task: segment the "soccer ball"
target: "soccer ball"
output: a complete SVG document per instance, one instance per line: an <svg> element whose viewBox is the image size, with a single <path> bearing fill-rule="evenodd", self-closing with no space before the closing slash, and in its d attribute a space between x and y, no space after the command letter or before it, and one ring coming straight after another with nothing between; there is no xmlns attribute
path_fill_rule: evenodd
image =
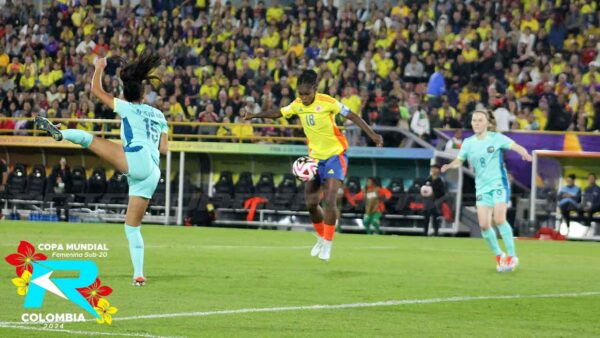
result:
<svg viewBox="0 0 600 338"><path fill-rule="evenodd" d="M293 164L292 168L292 172L298 180L305 182L312 180L316 176L317 172L318 166L317 162L313 159L307 156L304 156L297 159Z"/></svg>
<svg viewBox="0 0 600 338"><path fill-rule="evenodd" d="M426 198L432 196L433 192L432 187L429 185L423 185L420 190L421 196L425 197Z"/></svg>

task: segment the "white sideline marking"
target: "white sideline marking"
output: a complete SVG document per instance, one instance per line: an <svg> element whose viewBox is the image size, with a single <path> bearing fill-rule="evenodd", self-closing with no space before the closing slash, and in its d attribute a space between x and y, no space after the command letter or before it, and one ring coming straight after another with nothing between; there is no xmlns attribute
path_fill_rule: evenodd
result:
<svg viewBox="0 0 600 338"><path fill-rule="evenodd" d="M184 317L201 317L217 315L242 314L247 313L275 312L290 311L340 309L390 306L455 302L463 302L483 300L531 299L548 298L556 298L579 297L596 296L600 295L600 291L591 291L589 292L557 293L553 294L533 294L529 295L525 294L478 296L462 296L443 298L396 300L383 301L366 303L356 303L325 305L290 306L282 307L260 308L249 308L233 310L220 310L214 311L192 312L157 314L113 318L113 321L122 321L146 319L154 319ZM7 326L23 325L29 323L11 322L0 322L0 327ZM86 321L93 321L96 319L89 319Z"/></svg>
<svg viewBox="0 0 600 338"><path fill-rule="evenodd" d="M210 249L239 249L276 250L298 250L309 249L313 247L312 245L294 246L263 246L241 245L199 245L201 246L193 245L177 245L178 248ZM382 250L401 249L400 247L392 246L356 246L354 247L344 247L344 250ZM174 246L166 245L159 245L146 245L145 248L171 248Z"/></svg>
<svg viewBox="0 0 600 338"><path fill-rule="evenodd" d="M273 312L303 310L317 310L357 308L387 306L439 303L448 302L462 302L482 300L528 299L543 298L583 297L600 295L600 292L579 292L577 293L541 294L533 295L522 295L518 294L514 295L482 296L468 296L458 297L440 298L405 300L395 300L366 303L352 303L346 304L324 305L293 306L283 307L261 308L250 308L234 310L227 310L163 314L146 315L114 318L113 321L118 321L145 319L171 318L178 317L198 317L216 315L268 312Z"/></svg>
<svg viewBox="0 0 600 338"><path fill-rule="evenodd" d="M137 333L123 333L103 332L81 331L76 330L56 329L37 327L17 325L11 325L0 323L0 329L4 328L9 329L29 330L34 331L56 332L65 333L76 335L95 336L120 336L135 337L158 338L173 338L175 337L158 336L149 334Z"/></svg>

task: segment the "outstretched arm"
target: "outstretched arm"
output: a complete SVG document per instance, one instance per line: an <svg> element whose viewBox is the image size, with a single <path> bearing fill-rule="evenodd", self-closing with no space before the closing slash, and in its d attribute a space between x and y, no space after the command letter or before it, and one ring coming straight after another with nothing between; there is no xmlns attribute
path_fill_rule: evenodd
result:
<svg viewBox="0 0 600 338"><path fill-rule="evenodd" d="M510 149L516 152L521 155L523 160L530 162L532 161L532 157L525 148L515 142L513 142Z"/></svg>
<svg viewBox="0 0 600 338"><path fill-rule="evenodd" d="M270 110L272 111L267 111L256 114L253 114L249 112L247 112L241 117L245 120L250 120L254 118L269 118L274 119L282 117L281 111L277 110Z"/></svg>
<svg viewBox="0 0 600 338"><path fill-rule="evenodd" d="M95 70L93 76L91 88L92 93L97 97L105 104L109 107L114 111L114 97L105 91L103 89L101 80L103 75L103 71L106 66L107 62L105 57L97 59L95 63Z"/></svg>
<svg viewBox="0 0 600 338"><path fill-rule="evenodd" d="M383 147L383 140L382 136L374 132L372 128L359 116L351 112L349 112L345 117L354 123L370 137L376 145L378 147Z"/></svg>
<svg viewBox="0 0 600 338"><path fill-rule="evenodd" d="M464 161L459 158L457 158L448 164L443 165L441 169L441 172L444 173L448 170L451 169L456 169L460 167L463 163Z"/></svg>

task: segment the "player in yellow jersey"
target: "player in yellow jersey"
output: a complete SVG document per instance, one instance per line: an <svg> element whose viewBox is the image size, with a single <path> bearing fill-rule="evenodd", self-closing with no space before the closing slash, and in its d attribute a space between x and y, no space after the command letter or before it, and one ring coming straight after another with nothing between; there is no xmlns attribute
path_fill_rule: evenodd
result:
<svg viewBox="0 0 600 338"><path fill-rule="evenodd" d="M297 86L298 98L286 107L282 107L279 111L268 111L256 114L245 114L244 119L261 118L269 118L274 119L282 117L288 118L294 115L299 117L308 141L308 155L318 161L319 165L316 179L306 183L305 188L306 204L314 227L319 236L316 244L311 251L311 256L318 256L323 260L329 260L337 217L337 193L345 178L347 167L347 153L348 144L344 135L340 132L335 123L335 114L340 114L360 127L374 142L379 147L383 146L383 140L381 136L373 131L360 116L355 114L347 107L328 95L317 93L318 77L316 72L312 70L305 70L299 77ZM324 191L325 207L319 206L321 187Z"/></svg>

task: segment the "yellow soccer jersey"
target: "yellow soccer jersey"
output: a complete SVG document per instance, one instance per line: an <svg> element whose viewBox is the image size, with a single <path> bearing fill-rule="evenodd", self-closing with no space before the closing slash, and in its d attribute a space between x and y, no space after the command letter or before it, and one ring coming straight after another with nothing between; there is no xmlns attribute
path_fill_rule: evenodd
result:
<svg viewBox="0 0 600 338"><path fill-rule="evenodd" d="M317 93L314 102L308 106L303 105L300 97L287 106L281 108L281 113L284 117L289 118L295 114L299 117L308 141L309 152L308 155L313 158L320 160L325 160L333 156L343 153L348 147L348 143L345 137L336 126L335 121L335 115L339 113L345 117L350 113L350 109L335 99L328 95Z"/></svg>

